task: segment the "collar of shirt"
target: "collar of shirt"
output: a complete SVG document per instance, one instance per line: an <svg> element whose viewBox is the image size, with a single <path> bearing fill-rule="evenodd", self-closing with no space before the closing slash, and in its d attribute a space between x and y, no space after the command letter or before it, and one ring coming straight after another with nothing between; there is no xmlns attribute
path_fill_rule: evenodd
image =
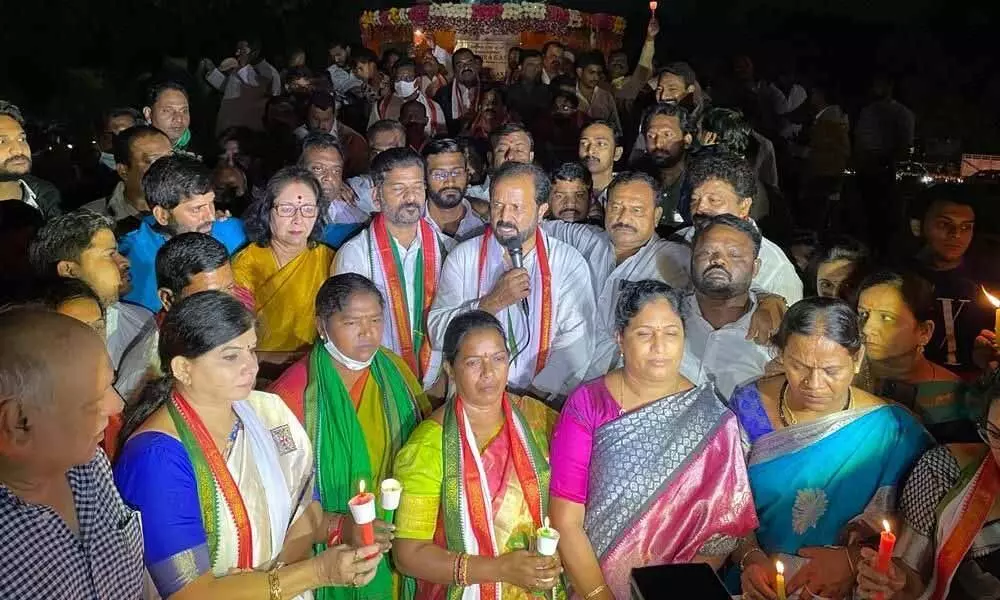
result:
<svg viewBox="0 0 1000 600"><path fill-rule="evenodd" d="M138 218L143 214L128 202L125 196L125 189L124 182L119 182L114 189L112 193L108 198L107 207L112 217L115 221L119 221L129 217L134 217Z"/></svg>
<svg viewBox="0 0 1000 600"><path fill-rule="evenodd" d="M716 329L705 319L703 315L695 293L691 292L684 298L682 310L685 314L685 318L686 324L695 325L700 329L710 333L715 331L732 330L738 330L742 335L749 331L749 327L752 316L757 307L757 299L754 291L748 291L749 297L750 305L744 314L736 321L725 324L721 328Z"/></svg>
<svg viewBox="0 0 1000 600"><path fill-rule="evenodd" d="M22 189L22 201L40 211L40 207L37 203L37 195L31 188L27 182L20 178L18 181Z"/></svg>

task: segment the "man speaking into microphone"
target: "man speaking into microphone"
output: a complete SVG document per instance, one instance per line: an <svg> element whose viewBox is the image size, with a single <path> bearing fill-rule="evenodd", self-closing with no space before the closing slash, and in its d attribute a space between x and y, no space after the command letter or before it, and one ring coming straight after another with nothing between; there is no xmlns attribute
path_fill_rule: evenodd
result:
<svg viewBox="0 0 1000 600"><path fill-rule="evenodd" d="M434 348L441 348L446 327L452 318L468 310L481 309L495 314L504 327L511 358L508 386L513 393L527 393L557 405L582 380L592 356L595 303L589 269L581 254L576 249L545 234L538 226L546 212L551 183L544 171L532 164L506 163L492 176L490 191L490 225L483 234L462 243L449 254L442 268L439 288L428 318L428 328Z"/></svg>

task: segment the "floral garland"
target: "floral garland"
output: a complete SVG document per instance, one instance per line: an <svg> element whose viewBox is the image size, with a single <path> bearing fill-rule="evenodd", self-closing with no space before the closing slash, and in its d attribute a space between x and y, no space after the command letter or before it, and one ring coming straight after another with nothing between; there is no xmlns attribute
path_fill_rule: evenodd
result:
<svg viewBox="0 0 1000 600"><path fill-rule="evenodd" d="M597 32L609 32L619 36L624 33L626 22L623 17L605 14L591 14L537 2L513 2L502 4L474 4L454 3L417 5L409 8L393 8L377 11L364 11L361 17L361 28L372 29L387 27L425 27L431 29L459 29L473 33L513 34L529 30L561 34L569 30L587 28Z"/></svg>

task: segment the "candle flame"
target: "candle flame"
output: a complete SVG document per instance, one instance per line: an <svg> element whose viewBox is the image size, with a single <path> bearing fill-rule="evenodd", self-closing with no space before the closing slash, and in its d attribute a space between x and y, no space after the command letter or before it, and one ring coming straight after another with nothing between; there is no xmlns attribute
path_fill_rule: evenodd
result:
<svg viewBox="0 0 1000 600"><path fill-rule="evenodd" d="M414 33L416 36L422 36L423 34L422 30L420 29L416 29L415 28Z"/></svg>
<svg viewBox="0 0 1000 600"><path fill-rule="evenodd" d="M1000 299L988 292L985 287L981 287L982 290L988 301L996 308L1000 308Z"/></svg>
<svg viewBox="0 0 1000 600"><path fill-rule="evenodd" d="M776 570L779 575L783 575L784 571L784 567L783 562L779 560L775 562L775 564Z"/></svg>
<svg viewBox="0 0 1000 600"><path fill-rule="evenodd" d="M359 483L359 494L364 494L365 490L365 483L362 479Z"/></svg>
<svg viewBox="0 0 1000 600"><path fill-rule="evenodd" d="M890 524L887 520L883 520L883 525L885 533L886 532L891 532L891 529Z"/></svg>
<svg viewBox="0 0 1000 600"><path fill-rule="evenodd" d="M651 1L649 4L650 9L651 11L655 11L657 9L658 3L657 1Z"/></svg>

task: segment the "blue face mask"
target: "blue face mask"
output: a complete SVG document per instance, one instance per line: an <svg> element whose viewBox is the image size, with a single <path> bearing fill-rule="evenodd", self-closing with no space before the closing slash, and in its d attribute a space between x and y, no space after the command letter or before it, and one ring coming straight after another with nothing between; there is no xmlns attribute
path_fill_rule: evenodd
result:
<svg viewBox="0 0 1000 600"><path fill-rule="evenodd" d="M116 169L116 161L114 155L110 153L105 152L101 152L99 162L114 172Z"/></svg>

